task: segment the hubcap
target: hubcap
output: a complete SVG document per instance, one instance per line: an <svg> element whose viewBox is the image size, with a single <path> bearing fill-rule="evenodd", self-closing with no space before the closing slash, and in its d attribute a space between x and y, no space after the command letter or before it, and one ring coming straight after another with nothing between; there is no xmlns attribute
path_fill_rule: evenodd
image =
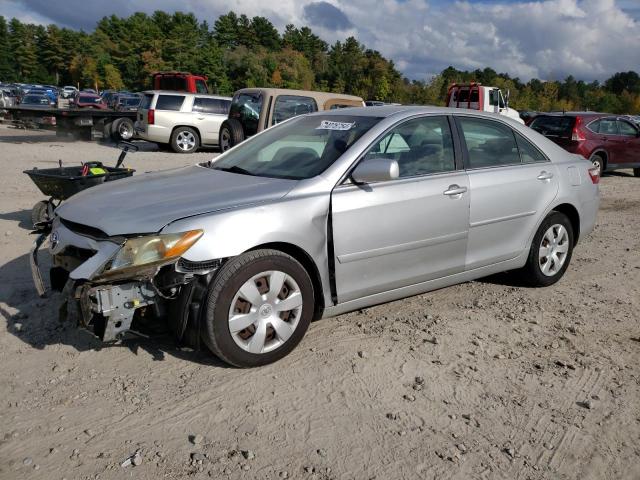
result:
<svg viewBox="0 0 640 480"><path fill-rule="evenodd" d="M227 129L223 129L221 135L221 143L220 147L222 151L227 151L230 147L230 134L228 130Z"/></svg>
<svg viewBox="0 0 640 480"><path fill-rule="evenodd" d="M184 151L188 151L193 149L196 145L196 141L195 137L191 132L187 131L182 131L177 134L176 142L179 148Z"/></svg>
<svg viewBox="0 0 640 480"><path fill-rule="evenodd" d="M539 265L543 274L547 276L554 276L560 271L566 260L569 249L569 238L567 230L563 225L555 224L546 231L542 239L539 250Z"/></svg>
<svg viewBox="0 0 640 480"><path fill-rule="evenodd" d="M228 315L229 330L235 343L244 350L251 353L258 354L270 352L283 345L292 336L298 325L302 312L302 296L299 286L292 277L282 271L267 271L254 276L243 284L234 297L231 303Z"/></svg>
<svg viewBox="0 0 640 480"><path fill-rule="evenodd" d="M121 123L118 128L118 132L120 136L123 140L127 140L131 138L133 133L128 123Z"/></svg>

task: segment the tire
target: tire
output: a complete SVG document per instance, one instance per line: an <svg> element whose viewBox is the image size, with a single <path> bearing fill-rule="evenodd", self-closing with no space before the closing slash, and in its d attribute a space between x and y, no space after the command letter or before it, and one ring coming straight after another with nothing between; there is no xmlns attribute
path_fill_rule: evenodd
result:
<svg viewBox="0 0 640 480"><path fill-rule="evenodd" d="M219 134L219 147L222 152L226 151L245 140L242 124L237 119L226 119L221 126Z"/></svg>
<svg viewBox="0 0 640 480"><path fill-rule="evenodd" d="M636 177L640 177L640 168L634 168L633 171L634 176Z"/></svg>
<svg viewBox="0 0 640 480"><path fill-rule="evenodd" d="M228 261L210 283L203 309L201 332L203 341L213 353L223 361L240 368L255 367L275 362L290 353L302 339L314 314L314 298L313 285L307 272L293 257L278 251L265 249L248 252ZM232 334L230 326L230 316L233 311L237 321L236 328L247 327ZM291 303L292 309L278 312L277 305L287 300ZM270 290L272 280L282 287L275 293ZM249 301L251 291L256 295L263 294L253 302Z"/></svg>
<svg viewBox="0 0 640 480"><path fill-rule="evenodd" d="M48 206L49 202L47 201L39 201L33 206L31 213L31 219L32 225L35 229L37 224L49 220L48 210Z"/></svg>
<svg viewBox="0 0 640 480"><path fill-rule="evenodd" d="M534 287L541 287L550 286L560 280L568 267L572 256L574 241L574 232L569 218L561 212L552 211L541 224L534 237L531 245L526 265L520 271L520 277L524 283ZM542 248L551 248L544 260ZM554 246L551 239L559 242ZM558 260L562 263L558 269L557 264ZM551 251L557 254L553 259ZM545 273L545 264L548 266ZM552 247L548 247L551 242Z"/></svg>
<svg viewBox="0 0 640 480"><path fill-rule="evenodd" d="M198 133L193 128L187 127L176 127L171 136L170 144L174 152L183 154L194 153L199 148L200 140Z"/></svg>
<svg viewBox="0 0 640 480"><path fill-rule="evenodd" d="M132 139L134 135L134 125L130 118L119 118L112 123L111 136L114 141L120 141L122 140L127 141Z"/></svg>
<svg viewBox="0 0 640 480"><path fill-rule="evenodd" d="M591 161L593 165L598 167L600 176L604 174L606 168L606 164L605 160L601 154L596 153L591 156L589 160Z"/></svg>

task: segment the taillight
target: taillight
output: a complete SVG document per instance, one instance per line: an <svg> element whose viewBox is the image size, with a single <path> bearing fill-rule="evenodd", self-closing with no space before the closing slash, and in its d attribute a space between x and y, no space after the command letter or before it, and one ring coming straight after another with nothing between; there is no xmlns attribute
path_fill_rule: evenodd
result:
<svg viewBox="0 0 640 480"><path fill-rule="evenodd" d="M578 116L575 121L574 128L573 126L571 140L574 141L578 142L585 141L586 139L580 130L581 122L582 124L581 120Z"/></svg>
<svg viewBox="0 0 640 480"><path fill-rule="evenodd" d="M147 115L147 123L151 125L154 124L155 118L155 112L153 109L149 109Z"/></svg>
<svg viewBox="0 0 640 480"><path fill-rule="evenodd" d="M589 167L588 172L590 177L593 184L598 184L600 179L600 168L595 166L590 168Z"/></svg>

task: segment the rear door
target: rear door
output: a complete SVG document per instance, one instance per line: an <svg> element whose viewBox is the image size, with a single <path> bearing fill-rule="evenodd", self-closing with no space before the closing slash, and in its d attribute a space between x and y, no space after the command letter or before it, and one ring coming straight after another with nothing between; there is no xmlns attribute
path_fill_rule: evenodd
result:
<svg viewBox="0 0 640 480"><path fill-rule="evenodd" d="M522 253L528 247L527 243L543 214L556 196L558 189L558 175L555 167L530 141L503 122L470 116L455 116L463 144L470 189L470 213L469 234L466 257L466 269L470 270L512 259Z"/></svg>
<svg viewBox="0 0 640 480"><path fill-rule="evenodd" d="M227 117L227 109L225 101L220 99L195 96L193 103L192 110L194 117L194 123L200 132L202 139L202 143L217 145L219 140L218 139L219 130L222 123Z"/></svg>
<svg viewBox="0 0 640 480"><path fill-rule="evenodd" d="M391 129L372 145L361 161L373 158L391 158L398 162L401 176L394 180L357 185L348 181L336 187L332 194L332 222L335 257L335 272L338 301L343 302L461 272L464 268L469 214L469 198L467 173L456 167L452 136L447 116L430 116L407 120Z"/></svg>
<svg viewBox="0 0 640 480"><path fill-rule="evenodd" d="M621 135L618 126L617 118L613 117L605 117L600 119L598 132L608 155L607 165L613 167L613 166L626 163L625 162L627 138Z"/></svg>
<svg viewBox="0 0 640 480"><path fill-rule="evenodd" d="M624 139L621 153L619 163L626 163L631 164L640 162L640 140L638 127L627 120L619 118L617 121L619 134Z"/></svg>

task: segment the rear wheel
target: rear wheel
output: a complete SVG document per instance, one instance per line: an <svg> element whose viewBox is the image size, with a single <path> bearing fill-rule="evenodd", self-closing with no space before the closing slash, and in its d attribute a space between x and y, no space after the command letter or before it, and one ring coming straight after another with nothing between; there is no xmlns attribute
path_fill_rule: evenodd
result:
<svg viewBox="0 0 640 480"><path fill-rule="evenodd" d="M301 340L309 326L314 310L314 299L312 282L306 270L294 258L279 251L265 249L248 252L229 261L211 282L205 305L202 330L203 341L219 359L238 367L253 367L275 362L290 353Z"/></svg>
<svg viewBox="0 0 640 480"><path fill-rule="evenodd" d="M640 177L640 168L634 168L633 171L635 177Z"/></svg>
<svg viewBox="0 0 640 480"><path fill-rule="evenodd" d="M219 146L221 151L223 152L242 142L244 139L244 132L241 123L235 119L229 119L224 121L220 129L219 138Z"/></svg>
<svg viewBox="0 0 640 480"><path fill-rule="evenodd" d="M127 118L121 118L115 120L112 125L112 136L113 140L118 141L122 140L127 141L133 138L134 134L134 125L131 119Z"/></svg>
<svg viewBox="0 0 640 480"><path fill-rule="evenodd" d="M198 133L193 129L189 127L177 127L173 132L171 138L171 146L175 153L192 153L196 151L200 141Z"/></svg>
<svg viewBox="0 0 640 480"><path fill-rule="evenodd" d="M571 260L574 242L574 235L572 226L568 217L560 212L552 211L540 226L533 240L526 265L520 272L521 279L529 285L539 287L548 286L557 282L564 274Z"/></svg>
<svg viewBox="0 0 640 480"><path fill-rule="evenodd" d="M594 167L598 168L598 173L601 177L602 176L605 170L606 166L605 160L601 154L593 154L590 159Z"/></svg>

